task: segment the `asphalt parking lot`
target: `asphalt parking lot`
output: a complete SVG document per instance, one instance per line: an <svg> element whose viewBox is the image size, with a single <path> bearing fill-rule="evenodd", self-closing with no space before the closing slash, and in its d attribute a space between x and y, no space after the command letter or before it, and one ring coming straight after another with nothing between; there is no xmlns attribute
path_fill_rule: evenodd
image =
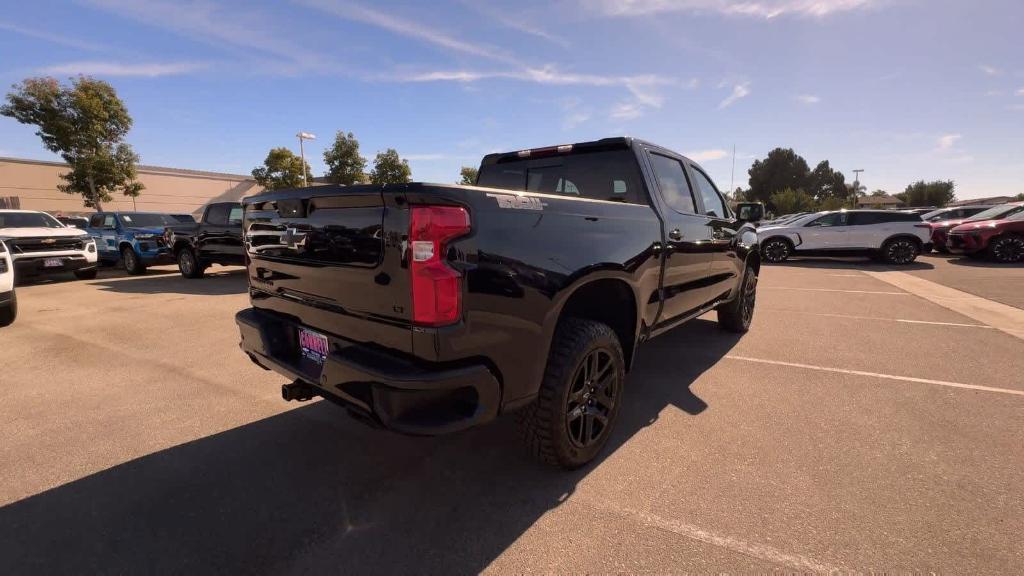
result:
<svg viewBox="0 0 1024 576"><path fill-rule="evenodd" d="M1024 336L1009 328L1024 305L1024 269L929 256L901 272L858 261L799 261L763 268L753 329L740 339L702 318L645 345L627 384L627 401L611 445L599 463L570 474L537 465L522 451L510 420L449 437L409 438L366 428L326 402L286 403L280 400L281 377L252 365L240 352L233 314L247 305L244 275L237 269L190 282L166 267L135 278L104 270L96 280L47 282L19 287L20 318L0 334L0 374L5 394L0 404L0 567L1 573L328 572L379 573L897 571L991 574L1024 572ZM987 309L1003 326L980 322ZM940 289L955 289L974 297L952 297Z"/></svg>

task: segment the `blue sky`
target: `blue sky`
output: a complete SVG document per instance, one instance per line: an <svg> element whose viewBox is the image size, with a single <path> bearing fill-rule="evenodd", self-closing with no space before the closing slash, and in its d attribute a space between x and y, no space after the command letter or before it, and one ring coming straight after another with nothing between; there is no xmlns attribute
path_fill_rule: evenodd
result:
<svg viewBox="0 0 1024 576"><path fill-rule="evenodd" d="M960 198L1024 193L1024 4L1017 0L664 0L437 1L299 0L264 2L232 0L175 1L85 0L11 3L0 17L0 84L7 86L33 74L68 77L82 72L113 83L136 121L128 139L146 164L245 173L260 163L271 146L298 147L294 134L301 130L319 135L305 150L316 175L323 172L322 149L338 129L355 132L366 157L391 146L410 160L415 180L454 181L461 165L476 165L481 154L627 134L651 140L700 160L723 190L731 185L733 145L736 149L735 184L745 186L750 163L776 146L793 147L812 164L826 158L852 180L852 169L863 168L865 186L897 192L916 179L954 179ZM0 155L50 159L31 128L0 117Z"/></svg>

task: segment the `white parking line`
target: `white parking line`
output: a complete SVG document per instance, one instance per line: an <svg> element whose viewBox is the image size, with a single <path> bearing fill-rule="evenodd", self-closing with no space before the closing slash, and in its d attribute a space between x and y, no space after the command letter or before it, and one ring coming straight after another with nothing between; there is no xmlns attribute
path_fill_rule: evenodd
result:
<svg viewBox="0 0 1024 576"><path fill-rule="evenodd" d="M885 321L892 322L913 324L975 328L984 329L995 329L989 325L928 321L879 317L862 316L830 313L811 312L796 310L791 310L780 308L766 308L769 310L776 311L788 314L797 314L817 316L863 320Z"/></svg>
<svg viewBox="0 0 1024 576"><path fill-rule="evenodd" d="M912 294L904 292L871 291L859 290L832 289L818 288L784 287L766 286L758 286L762 289L779 290L806 291L823 292L853 293L868 294L885 295L908 296Z"/></svg>
<svg viewBox="0 0 1024 576"><path fill-rule="evenodd" d="M1024 310L961 291L902 272L888 271L886 272L864 272L869 276L882 281L965 316L991 326L1011 335L1024 340Z"/></svg>
<svg viewBox="0 0 1024 576"><path fill-rule="evenodd" d="M729 536L717 534L684 522L647 512L605 503L600 504L580 503L585 506L614 513L620 516L624 516L646 526L666 531L687 538L726 549L751 557L803 571L821 574L850 573L850 569L838 566L829 566L809 557L785 552L769 546L755 542L749 542Z"/></svg>
<svg viewBox="0 0 1024 576"><path fill-rule="evenodd" d="M1024 390L1016 390L968 384L911 377L836 368L748 357L728 355L724 358L740 361L822 371L909 382L920 383L957 388L993 392L1019 396L1024 396Z"/></svg>

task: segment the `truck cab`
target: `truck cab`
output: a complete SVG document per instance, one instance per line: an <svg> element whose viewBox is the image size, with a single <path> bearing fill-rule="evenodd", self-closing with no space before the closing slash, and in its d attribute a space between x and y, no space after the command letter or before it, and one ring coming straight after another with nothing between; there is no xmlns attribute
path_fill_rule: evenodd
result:
<svg viewBox="0 0 1024 576"><path fill-rule="evenodd" d="M169 214L146 212L116 212L98 212L90 216L88 232L96 241L100 262L107 265L121 264L127 273L135 275L144 273L147 267L154 265L169 264L174 262L173 255L164 242L163 233L165 227L178 222Z"/></svg>

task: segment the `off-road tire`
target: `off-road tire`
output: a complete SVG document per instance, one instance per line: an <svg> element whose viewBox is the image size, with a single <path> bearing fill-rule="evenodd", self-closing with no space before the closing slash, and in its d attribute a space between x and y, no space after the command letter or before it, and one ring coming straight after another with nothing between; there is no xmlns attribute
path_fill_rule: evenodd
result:
<svg viewBox="0 0 1024 576"><path fill-rule="evenodd" d="M603 323L575 318L568 318L561 321L554 336L542 383L536 400L518 413L519 430L527 448L540 461L567 469L575 469L585 465L595 458L606 445L614 427L622 401L625 373L625 362L620 342L612 329ZM612 404L604 415L606 422L600 426L599 435L590 439L591 443L581 446L572 436L576 419L570 418L570 406L576 406L571 412L576 412L583 406L584 415L574 417L580 419L579 426L585 426L586 410L591 409L596 398L599 411L606 397L595 394L586 406L572 399L580 397L575 384L580 383L581 370L587 370L583 363L591 359L593 354L600 358L607 354L608 363L597 374L603 377L606 369L613 380ZM598 421L591 415L591 425ZM584 381L584 390L590 385Z"/></svg>
<svg viewBox="0 0 1024 576"><path fill-rule="evenodd" d="M747 265L739 289L739 294L732 300L718 307L717 311L718 323L722 328L731 332L742 334L748 332L752 322L756 300L756 291L758 279L757 274L752 266Z"/></svg>

